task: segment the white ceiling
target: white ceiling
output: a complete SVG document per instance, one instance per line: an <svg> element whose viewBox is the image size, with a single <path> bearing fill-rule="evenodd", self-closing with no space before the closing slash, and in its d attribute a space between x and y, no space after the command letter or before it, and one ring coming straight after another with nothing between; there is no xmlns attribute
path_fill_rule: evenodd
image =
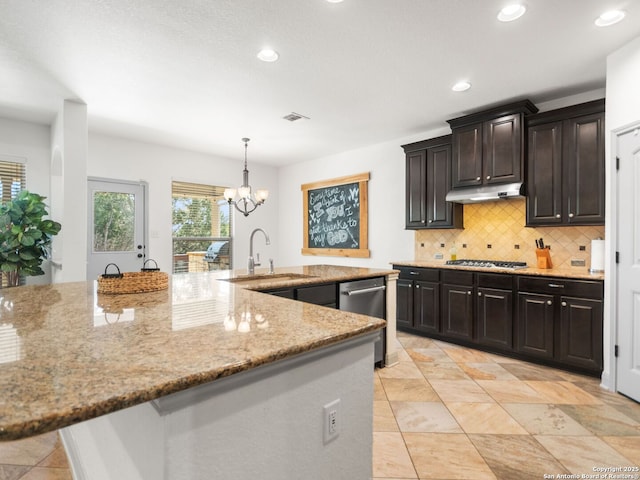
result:
<svg viewBox="0 0 640 480"><path fill-rule="evenodd" d="M500 23L495 16L507 0L347 0L336 5L325 0L0 0L0 116L50 123L64 99L77 99L88 104L90 129L210 153L231 159L243 157L242 137L250 137L249 162L284 165L412 135L447 125L445 120L505 101L528 98L537 103L605 86L606 56L640 34L640 0L527 0L527 15L512 23ZM594 19L607 8L622 8L628 13L624 21L607 29L594 26ZM267 45L280 52L280 61L267 64L256 59L257 50ZM453 93L450 88L459 79L469 79L473 89L463 93ZM293 111L311 118L291 123L281 118Z"/></svg>

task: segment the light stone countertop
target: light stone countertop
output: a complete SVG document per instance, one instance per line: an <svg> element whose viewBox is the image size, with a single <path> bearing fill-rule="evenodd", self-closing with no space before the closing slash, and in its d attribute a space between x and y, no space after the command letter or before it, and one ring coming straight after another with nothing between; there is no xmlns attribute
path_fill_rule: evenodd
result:
<svg viewBox="0 0 640 480"><path fill-rule="evenodd" d="M579 267L568 269L560 269L556 268L548 269L542 269L531 267L515 269L503 268L488 268L463 266L447 265L442 261L398 261L396 262L389 262L393 265L412 267L433 268L472 271L487 273L504 273L518 275L543 276L587 280L597 280L601 281L605 279L604 273L590 273L586 267Z"/></svg>
<svg viewBox="0 0 640 480"><path fill-rule="evenodd" d="M243 277L242 272L177 274L170 276L169 290L141 294L109 295L96 294L97 282L81 282L0 289L0 440L13 440L39 434L142 403L266 364L307 352L383 328L386 321L255 292L250 289L264 289L392 275L398 271L321 265L277 269L272 279L252 280L245 284L221 280ZM247 332L241 322L244 312L252 313ZM283 273L293 273L307 277L286 278ZM233 313L235 324L228 320L228 313Z"/></svg>

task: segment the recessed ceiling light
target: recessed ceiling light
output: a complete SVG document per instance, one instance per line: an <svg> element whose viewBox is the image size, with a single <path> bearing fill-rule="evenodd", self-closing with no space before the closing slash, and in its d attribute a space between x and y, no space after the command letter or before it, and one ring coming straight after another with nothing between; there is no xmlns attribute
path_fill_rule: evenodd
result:
<svg viewBox="0 0 640 480"><path fill-rule="evenodd" d="M263 61L268 62L274 62L278 60L279 56L279 55L275 50L268 48L263 48L257 55L258 58Z"/></svg>
<svg viewBox="0 0 640 480"><path fill-rule="evenodd" d="M595 24L600 27L610 26L619 22L625 18L625 12L620 10L611 10L603 13L595 20Z"/></svg>
<svg viewBox="0 0 640 480"><path fill-rule="evenodd" d="M326 0L330 3L340 3L344 0Z"/></svg>
<svg viewBox="0 0 640 480"><path fill-rule="evenodd" d="M458 82L452 86L452 90L456 92L462 92L467 90L471 88L471 84L469 82L465 81L461 81L459 82Z"/></svg>
<svg viewBox="0 0 640 480"><path fill-rule="evenodd" d="M497 17L499 21L505 22L509 22L517 19L521 17L526 11L526 7L521 4L512 4L506 6L498 13Z"/></svg>

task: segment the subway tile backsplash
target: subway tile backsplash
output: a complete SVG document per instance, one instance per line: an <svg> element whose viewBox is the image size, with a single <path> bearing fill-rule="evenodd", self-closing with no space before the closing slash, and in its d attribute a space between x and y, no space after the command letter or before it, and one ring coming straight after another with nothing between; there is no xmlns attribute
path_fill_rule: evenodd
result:
<svg viewBox="0 0 640 480"><path fill-rule="evenodd" d="M525 209L526 201L522 200L501 200L494 202L464 205L464 229L444 230L417 230L415 234L415 260L420 261L433 261L436 254L443 254L445 260L449 259L451 246L455 243L458 258L523 261L532 266L536 266L535 239L543 238L546 245L551 247L551 256L555 268L572 268L571 260L584 259L587 267L590 268L591 246L591 239L604 238L604 226L546 227L525 227L526 213Z"/></svg>

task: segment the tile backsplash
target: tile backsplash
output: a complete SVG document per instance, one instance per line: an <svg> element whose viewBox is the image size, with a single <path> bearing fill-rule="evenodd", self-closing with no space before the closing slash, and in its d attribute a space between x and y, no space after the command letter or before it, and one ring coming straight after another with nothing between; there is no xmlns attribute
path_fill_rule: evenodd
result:
<svg viewBox="0 0 640 480"><path fill-rule="evenodd" d="M415 234L415 260L420 261L434 261L436 254L442 254L444 260L450 259L450 248L455 243L457 258L522 261L533 267L537 264L535 252L535 239L543 238L546 245L551 247L550 254L555 268L571 268L571 259L584 260L586 268L590 267L591 251L591 240L604 237L604 226L538 227L525 227L526 211L526 201L521 199L464 205L464 229L440 230L417 230Z"/></svg>

